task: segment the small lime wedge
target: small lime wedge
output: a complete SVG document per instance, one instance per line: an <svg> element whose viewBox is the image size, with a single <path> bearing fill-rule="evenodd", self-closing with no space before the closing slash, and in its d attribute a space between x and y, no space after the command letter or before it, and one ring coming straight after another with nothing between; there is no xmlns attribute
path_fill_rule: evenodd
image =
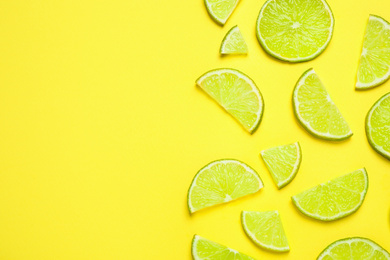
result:
<svg viewBox="0 0 390 260"><path fill-rule="evenodd" d="M243 211L241 218L243 227L246 233L251 239L254 243L263 248L273 251L282 252L286 252L290 250L287 239L282 224L279 213L278 211L268 211L264 212L250 211Z"/></svg>
<svg viewBox="0 0 390 260"><path fill-rule="evenodd" d="M278 189L282 188L291 182L296 175L299 169L302 157L301 152L300 146L298 142L292 144L279 146L271 148L261 151L261 155Z"/></svg>
<svg viewBox="0 0 390 260"><path fill-rule="evenodd" d="M239 1L240 0L205 0L206 9L213 20L217 23L221 25L224 25L233 12L237 5Z"/></svg>
<svg viewBox="0 0 390 260"><path fill-rule="evenodd" d="M321 184L292 197L293 202L300 212L309 217L324 221L330 221L339 219L347 216L357 211L363 202L368 189L368 178L366 170L363 168L337 178L326 183Z"/></svg>
<svg viewBox="0 0 390 260"><path fill-rule="evenodd" d="M326 89L313 69L309 69L301 76L297 83L293 92L293 105L295 116L300 123L309 133L318 138L327 140L340 141L351 137L353 133L337 107L330 97Z"/></svg>
<svg viewBox="0 0 390 260"><path fill-rule="evenodd" d="M246 54L248 51L247 45L244 39L238 26L233 26L235 27L231 28L225 36L221 44L220 50L220 54Z"/></svg>
<svg viewBox="0 0 390 260"><path fill-rule="evenodd" d="M390 92L379 99L373 106L368 113L366 119L366 132L367 138L369 142L373 149L386 158L390 161Z"/></svg>
<svg viewBox="0 0 390 260"><path fill-rule="evenodd" d="M188 207L190 212L193 213L201 209L215 205L228 202L236 199L259 191L264 186L258 174L249 166L239 161L231 159L223 159L209 163L196 174L188 191Z"/></svg>
<svg viewBox="0 0 390 260"><path fill-rule="evenodd" d="M336 259L349 260L390 260L390 254L383 248L372 240L365 238L355 237L337 240L324 249L318 257L317 260L332 260Z"/></svg>
<svg viewBox="0 0 390 260"><path fill-rule="evenodd" d="M231 69L215 69L204 74L199 78L197 79L196 84L201 88L220 105L232 116L250 133L255 132L261 122L264 106L263 98L259 90L253 80L243 73L237 70Z"/></svg>

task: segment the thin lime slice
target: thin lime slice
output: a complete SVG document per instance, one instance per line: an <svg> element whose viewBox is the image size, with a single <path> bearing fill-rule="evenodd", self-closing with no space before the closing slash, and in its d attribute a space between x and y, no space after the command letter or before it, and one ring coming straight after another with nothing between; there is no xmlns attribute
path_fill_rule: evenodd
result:
<svg viewBox="0 0 390 260"><path fill-rule="evenodd" d="M380 154L389 160L390 160L390 92L379 99L373 106L368 113L366 119L366 132L367 138L371 146Z"/></svg>
<svg viewBox="0 0 390 260"><path fill-rule="evenodd" d="M299 169L302 157L301 152L300 146L298 142L292 144L275 147L265 150L261 151L261 155L278 189L282 188L291 182L296 175Z"/></svg>
<svg viewBox="0 0 390 260"><path fill-rule="evenodd" d="M331 260L335 259L350 260L390 260L390 254L384 249L379 245L373 241L366 238L355 237L337 240L324 249L318 257L317 260Z"/></svg>
<svg viewBox="0 0 390 260"><path fill-rule="evenodd" d="M246 54L248 51L247 45L242 35L240 30L237 25L236 25L228 31L228 32L225 36L221 44L220 50L220 54Z"/></svg>
<svg viewBox="0 0 390 260"><path fill-rule="evenodd" d="M358 68L357 76L356 89L368 89L382 84L390 78L390 23L378 16L370 14L364 38L362 51Z"/></svg>
<svg viewBox="0 0 390 260"><path fill-rule="evenodd" d="M249 166L237 160L229 159L223 159L212 162L204 167L196 174L188 191L188 203L189 211L192 213L201 209L215 205L228 202L249 194L259 191L264 186L258 174Z"/></svg>
<svg viewBox="0 0 390 260"><path fill-rule="evenodd" d="M287 239L282 224L279 213L278 211L268 211L264 212L250 211L243 211L241 218L243 227L246 233L251 239L254 243L263 248L274 251L281 252L286 252L290 250Z"/></svg>
<svg viewBox="0 0 390 260"><path fill-rule="evenodd" d="M239 1L240 0L205 0L205 4L208 12L214 21L221 25L224 25L233 12L237 5Z"/></svg>
<svg viewBox="0 0 390 260"><path fill-rule="evenodd" d="M194 260L252 260L256 260L251 257L239 252L235 250L219 244L215 242L208 240L197 235L195 235L192 242L192 255Z"/></svg>
<svg viewBox="0 0 390 260"><path fill-rule="evenodd" d="M232 69L217 69L208 72L201 76L195 83L209 95L242 125L248 132L253 133L258 127L262 118L264 106L262 95L252 79L240 71Z"/></svg>
<svg viewBox="0 0 390 260"><path fill-rule="evenodd" d="M339 141L349 138L353 134L344 118L331 98L317 75L313 69L308 69L301 77L298 81L293 92L293 104L295 116L304 128L315 137L327 140Z"/></svg>
<svg viewBox="0 0 390 260"><path fill-rule="evenodd" d="M268 0L263 6L259 14L256 27L258 40L265 51L270 55L281 60L291 62L301 62L313 59L323 52L328 45L332 37L334 24L334 20L332 12L325 0L297 0L293 1L287 0Z"/></svg>
<svg viewBox="0 0 390 260"><path fill-rule="evenodd" d="M363 203L368 187L368 178L366 170L363 168L337 178L326 183L321 184L292 197L292 200L295 206L305 215L323 221L330 221L339 219L354 213Z"/></svg>

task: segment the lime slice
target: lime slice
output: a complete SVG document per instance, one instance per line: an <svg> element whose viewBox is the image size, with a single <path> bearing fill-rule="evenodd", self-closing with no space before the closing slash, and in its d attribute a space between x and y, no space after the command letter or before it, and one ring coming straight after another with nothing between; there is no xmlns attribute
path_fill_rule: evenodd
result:
<svg viewBox="0 0 390 260"><path fill-rule="evenodd" d="M246 195L254 193L258 191L263 187L263 183L257 173L249 166L239 161L231 159L224 159L212 162L204 167L196 174L188 191L188 203L189 211L192 213L201 209L215 205L228 202Z"/></svg>
<svg viewBox="0 0 390 260"><path fill-rule="evenodd" d="M365 169L363 168L337 178L326 183L321 184L292 197L292 200L295 206L305 215L323 221L332 221L349 215L358 210L364 200L368 187L368 177Z"/></svg>
<svg viewBox="0 0 390 260"><path fill-rule="evenodd" d="M389 160L390 160L390 92L379 99L373 106L368 113L366 119L366 132L367 138L371 146L380 154Z"/></svg>
<svg viewBox="0 0 390 260"><path fill-rule="evenodd" d="M246 233L251 239L254 243L263 248L274 251L281 252L286 252L290 250L287 239L282 224L279 213L278 211L257 212L255 211L242 211L242 224L244 229Z"/></svg>
<svg viewBox="0 0 390 260"><path fill-rule="evenodd" d="M261 151L261 155L276 185L280 189L289 184L296 175L299 169L302 157L301 152L300 146L298 142L288 145L284 145L276 147Z"/></svg>
<svg viewBox="0 0 390 260"><path fill-rule="evenodd" d="M221 25L224 25L229 17L230 17L237 5L239 1L240 0L205 0L205 4L208 12L214 21Z"/></svg>
<svg viewBox="0 0 390 260"><path fill-rule="evenodd" d="M264 105L263 99L261 94L254 82L246 75L238 70L230 69L217 69L208 72L201 76L195 83L200 87L209 95L242 125L248 132L253 133L258 127L261 121L263 113Z"/></svg>
<svg viewBox="0 0 390 260"><path fill-rule="evenodd" d="M233 26L235 27L231 28L225 36L221 44L220 51L221 54L246 54L248 51L247 45L244 39L238 26Z"/></svg>
<svg viewBox="0 0 390 260"><path fill-rule="evenodd" d="M192 242L192 255L194 260L214 260L212 259L219 260L254 260L254 258L241 253L235 250L219 244L215 242L208 240L197 235L195 235Z"/></svg>
<svg viewBox="0 0 390 260"><path fill-rule="evenodd" d="M357 76L356 89L368 89L380 85L390 78L390 23L378 16L370 15L369 18L364 38L362 51L358 68Z"/></svg>
<svg viewBox="0 0 390 260"><path fill-rule="evenodd" d="M350 260L386 260L390 259L390 254L384 249L373 241L366 238L356 237L352 237L336 241L331 244L318 256L317 260L331 260L335 259Z"/></svg>
<svg viewBox="0 0 390 260"><path fill-rule="evenodd" d="M345 120L335 104L331 99L326 89L313 69L309 69L301 76L296 85L293 94L293 104L295 116L304 128L315 137L328 140L338 141L346 139L352 136L353 134Z"/></svg>
<svg viewBox="0 0 390 260"><path fill-rule="evenodd" d="M265 51L270 55L281 60L291 62L301 62L313 59L323 52L328 45L332 37L334 24L334 20L332 12L325 0L268 0L261 9L258 17L256 27L258 40Z"/></svg>

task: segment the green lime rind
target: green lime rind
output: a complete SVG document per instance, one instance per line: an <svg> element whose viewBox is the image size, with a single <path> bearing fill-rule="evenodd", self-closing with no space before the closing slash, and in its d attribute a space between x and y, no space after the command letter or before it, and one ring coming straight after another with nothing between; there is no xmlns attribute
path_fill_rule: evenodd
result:
<svg viewBox="0 0 390 260"><path fill-rule="evenodd" d="M267 168L270 173L272 178L278 189L281 189L290 183L296 176L299 170L302 159L302 155L301 148L299 142L298 142L288 145L283 145L275 147L270 148L266 150L261 151L261 156ZM276 167L280 167L281 165L285 165L285 163L291 158L269 158L273 160L272 161L272 162L267 159L267 152L271 150L282 150L286 147L290 147L288 146L294 146L296 147L297 155L294 165L290 173L287 178L281 179L277 178L277 174L278 176L277 169L273 169Z"/></svg>
<svg viewBox="0 0 390 260"><path fill-rule="evenodd" d="M281 220L280 215L278 211L268 211L264 212L250 211L242 211L241 216L241 223L246 234L255 244L264 249L276 252L287 252L290 250L283 226ZM249 225L246 223L250 220L254 220L256 222ZM267 242L263 240L272 240L272 245L269 241Z"/></svg>
<svg viewBox="0 0 390 260"><path fill-rule="evenodd" d="M191 250L192 256L194 260L206 260L217 259L246 260L255 260L255 259L247 255L210 240L201 237L195 234L192 241Z"/></svg>
<svg viewBox="0 0 390 260"><path fill-rule="evenodd" d="M238 54L247 54L248 52L248 48L246 43L244 39L238 26L236 25L230 29L224 37L224 38L221 43L220 49L219 51L221 55Z"/></svg>
<svg viewBox="0 0 390 260"><path fill-rule="evenodd" d="M379 78L375 75L370 75L376 78L373 82L365 83L360 82L359 77L362 60L363 52L366 51L365 46L367 40L366 37L369 31L370 27L370 23L375 20L381 22L390 32L390 23L383 18L379 16L370 14L364 37L362 49L358 67L357 78L355 88L357 90L367 90L381 85L387 81L390 77L390 62L385 58L390 56L390 48L383 48L384 43L382 42L379 44L383 47L377 46L373 48L377 53L378 49L387 50L386 54L381 53L381 55L376 54L374 55L375 59L380 58L379 64L382 65L387 62L388 69L386 74ZM387 46L388 46L390 42L390 38L388 36L387 41L388 41ZM374 39L379 39L379 37L374 37ZM369 64L372 70L372 64Z"/></svg>
<svg viewBox="0 0 390 260"><path fill-rule="evenodd" d="M331 22L330 32L328 37L326 41L316 52L309 56L305 57L291 58L287 58L282 56L278 53L271 50L267 45L260 32L260 24L263 13L268 4L272 3L270 2L275 2L275 0L267 0L260 10L256 23L256 35L259 42L262 47L266 53L275 58L282 61L289 62L293 63L304 62L314 59L320 55L328 46L331 40L333 35L334 27L335 22L333 13L328 3L324 0L320 0L324 6L327 11L328 11Z"/></svg>
<svg viewBox="0 0 390 260"><path fill-rule="evenodd" d="M339 259L350 260L357 259L356 257L360 257L358 259L379 259L383 260L390 259L390 255L389 252L375 242L367 238L359 237L349 237L351 238L346 238L338 240L332 243L323 250L317 258L317 260L322 260ZM361 255L355 256L351 249L351 244L355 242L364 243L365 247L364 246L363 250L369 250L369 255L362 256L361 253L363 251L357 252ZM332 252L333 249L336 249L336 251ZM341 245L349 245L346 247ZM372 251L368 249L369 246Z"/></svg>
<svg viewBox="0 0 390 260"><path fill-rule="evenodd" d="M214 69L209 71L205 73L196 80L196 84L203 90L212 98L228 113L235 119L239 122L242 127L252 135L258 128L262 120L263 115L265 106L263 97L260 91L253 80L249 76L242 72L238 70L230 68L220 68ZM233 113L236 110L231 111L222 104L210 93L208 89L203 86L203 81L209 77L219 74L219 75L227 73L231 74L245 81L249 85L251 86L251 89L257 98L256 104L260 107L255 111L248 111L256 114L256 120L249 125L246 125L242 118L240 118ZM236 92L231 94L237 99L237 89L234 89ZM249 102L243 102L242 105L252 104ZM233 104L238 100L233 100Z"/></svg>
<svg viewBox="0 0 390 260"><path fill-rule="evenodd" d="M368 189L368 176L365 168L363 168L347 174L346 174L322 184L316 186L291 197L293 203L300 212L305 215L312 218L323 221L332 221L340 219L350 215L358 210L363 203ZM353 181L345 183L345 179L353 177ZM362 187L356 187L356 185L360 185ZM345 201L347 197L349 201Z"/></svg>
<svg viewBox="0 0 390 260"><path fill-rule="evenodd" d="M390 105L386 109L386 108L381 107L382 102L386 101L390 104L390 97L390 92L383 96L377 101L375 103L371 108L368 113L366 117L365 126L366 132L366 136L369 143L374 150L388 160L390 160L390 137L389 139L390 133ZM383 122L382 122L380 127L375 127L379 130L375 130L375 134L383 136L387 141L384 145L388 146L387 150L384 149L382 145L377 144L374 140L374 133L371 123L372 118L374 113L378 114Z"/></svg>
<svg viewBox="0 0 390 260"><path fill-rule="evenodd" d="M218 7L225 6L228 4L231 4L228 7L229 10L225 10L223 17L218 17L218 16L217 12L220 10L212 10L214 9L210 0L204 0L205 5L208 12L211 18L218 24L222 26L225 24L234 11L238 4L239 0L220 0L216 1L214 0L214 2L222 3L224 2L227 4L221 4L217 5Z"/></svg>
<svg viewBox="0 0 390 260"><path fill-rule="evenodd" d="M226 203L257 192L263 188L263 183L258 173L250 166L236 159L221 159L209 163L200 169L194 177L189 188L187 196L187 205L190 213L192 214L199 210L217 205ZM239 180L240 181L247 181L244 185L236 181L232 181L233 176L227 174L230 173L234 175L235 171L227 172L225 167L224 175L217 184L210 182L207 183L207 188L202 187L203 190L209 197L201 196L199 201L193 201L192 195L199 196L199 192L195 194L194 188L198 187L197 182L198 178L207 170L212 168L214 166L218 166L222 164L229 164L229 163L238 165L244 168L246 176L243 180L243 174ZM215 200L211 203L206 203L199 207L194 206L194 204L199 203L211 198ZM230 194L223 190L226 185L231 189ZM217 182L219 177L214 175L212 179ZM242 194L235 195L240 192ZM229 177L231 178L229 183Z"/></svg>
<svg viewBox="0 0 390 260"><path fill-rule="evenodd" d="M315 74L314 70L311 68L304 72L297 82L294 89L292 97L292 101L294 114L301 126L309 133L313 136L317 138L329 141L342 141L350 138L353 134L347 123L335 104L329 97L330 103L335 107L336 113L339 113L340 117L339 123L341 123L341 119L345 125L345 128L348 128L349 131L347 133L340 135L333 135L317 131L311 127L309 123L304 119L302 117L299 113L299 102L296 101L298 95L297 93L299 88L310 74ZM330 95L327 92L328 97Z"/></svg>

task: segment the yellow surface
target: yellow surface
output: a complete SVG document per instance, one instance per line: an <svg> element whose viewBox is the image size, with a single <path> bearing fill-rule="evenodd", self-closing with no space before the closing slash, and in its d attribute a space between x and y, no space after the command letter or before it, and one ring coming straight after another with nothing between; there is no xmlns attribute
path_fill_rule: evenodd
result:
<svg viewBox="0 0 390 260"><path fill-rule="evenodd" d="M215 24L208 15L202 0L136 1L132 0L92 1L70 0L66 1L14 0L0 1L0 259L191 259L190 245L193 235L197 234L248 254L258 259L313 259L329 244L337 239L352 236L369 237L390 251L390 163L373 151L366 140L364 128L365 115L376 100L390 90L390 82L371 90L360 92L354 91L355 77L365 27L369 14L377 14L390 21L390 2L383 0L328 0L336 18L334 36L328 48L315 60L299 64L282 63L268 56L261 48L255 36L255 20L264 1L242 0L224 28ZM186 204L187 190L197 170L210 161L226 157L240 159L258 171L266 186L258 193L228 204L189 215ZM291 96L294 85L301 74L311 66L315 69L354 132L350 140L340 143L332 143L315 139L303 130L293 116ZM256 133L249 135L195 85L194 81L204 72L218 67L229 67L241 70L253 78L264 96L265 112L262 123ZM290 197L310 187L365 166L369 175L369 190L365 201L356 214L332 223L324 223L304 217L293 207ZM275 254L256 247L245 234L240 223L241 210L279 210L292 251L285 254ZM261 149L300 141L303 154L301 169L292 183L278 191L259 156ZM227 31L238 23L249 48L248 56L220 57L218 52L220 43Z"/></svg>

